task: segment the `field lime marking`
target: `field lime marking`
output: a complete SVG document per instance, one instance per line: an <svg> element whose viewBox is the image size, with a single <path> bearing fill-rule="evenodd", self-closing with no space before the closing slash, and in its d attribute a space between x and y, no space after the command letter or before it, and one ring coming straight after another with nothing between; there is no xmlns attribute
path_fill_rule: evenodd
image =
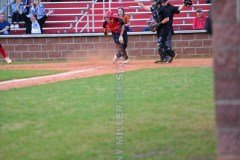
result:
<svg viewBox="0 0 240 160"><path fill-rule="evenodd" d="M83 70L71 71L57 74L44 76L35 77L31 78L27 78L19 79L11 80L0 82L0 85L19 82L29 81L43 79L58 77L70 75L74 75L75 74L87 72L99 69L102 69L107 67L109 66L102 66L100 67L92 68Z"/></svg>

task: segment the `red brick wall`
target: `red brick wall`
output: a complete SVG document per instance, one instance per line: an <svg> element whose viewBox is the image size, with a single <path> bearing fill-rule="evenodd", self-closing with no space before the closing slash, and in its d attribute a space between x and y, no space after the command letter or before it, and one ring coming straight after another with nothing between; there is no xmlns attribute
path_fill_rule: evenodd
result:
<svg viewBox="0 0 240 160"><path fill-rule="evenodd" d="M216 106L217 118L216 116L217 124L217 141L218 160L240 160L240 47L240 22L237 22L236 9L236 0L214 0L213 5L213 9L212 13L213 17L213 43L214 59L215 81L215 92Z"/></svg>
<svg viewBox="0 0 240 160"><path fill-rule="evenodd" d="M11 58L16 61L30 61L34 60L39 61L64 60L68 59L75 60L81 59L98 54L112 58L114 52L115 46L111 36L107 37L99 36L86 37L82 36L70 36L68 37L47 37L38 38L34 37L12 38L4 38L0 39L1 43L4 47ZM208 57L212 56L211 42L211 38L205 33L199 33L197 34L175 34L173 37L173 47L177 53L178 57ZM130 35L129 38L128 49L127 47L128 53L132 59L152 59L158 57L157 48L156 35Z"/></svg>

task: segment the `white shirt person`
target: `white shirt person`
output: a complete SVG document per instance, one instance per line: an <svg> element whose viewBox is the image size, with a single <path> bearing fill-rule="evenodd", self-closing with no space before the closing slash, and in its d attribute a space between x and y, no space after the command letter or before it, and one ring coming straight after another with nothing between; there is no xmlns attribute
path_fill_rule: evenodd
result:
<svg viewBox="0 0 240 160"><path fill-rule="evenodd" d="M19 11L19 13L22 17L25 22L26 26L26 34L39 34L43 33L42 27L49 15L53 13L53 10L49 10L49 12L40 19L37 19L37 15L32 13L29 14L29 17L24 13L19 10L18 13Z"/></svg>

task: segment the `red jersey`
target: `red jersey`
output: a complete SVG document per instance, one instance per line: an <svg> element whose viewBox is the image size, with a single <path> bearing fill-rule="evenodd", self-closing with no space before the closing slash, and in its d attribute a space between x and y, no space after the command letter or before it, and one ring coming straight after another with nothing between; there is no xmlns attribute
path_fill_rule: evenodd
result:
<svg viewBox="0 0 240 160"><path fill-rule="evenodd" d="M206 20L207 19L204 15L201 17L195 17L193 21L193 29L204 29L205 28Z"/></svg>
<svg viewBox="0 0 240 160"><path fill-rule="evenodd" d="M112 32L120 34L122 29L123 24L124 26L124 22L121 18L113 17L112 18L113 22L111 23L106 22L108 21L104 21L103 26L103 28L106 28L112 31Z"/></svg>

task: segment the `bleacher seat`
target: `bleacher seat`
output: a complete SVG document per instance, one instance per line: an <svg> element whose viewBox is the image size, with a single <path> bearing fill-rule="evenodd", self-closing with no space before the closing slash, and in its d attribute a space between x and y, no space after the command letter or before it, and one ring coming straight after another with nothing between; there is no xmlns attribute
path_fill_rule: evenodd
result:
<svg viewBox="0 0 240 160"><path fill-rule="evenodd" d="M119 7L123 7L125 9L126 13L130 15L131 19L131 27L133 31L141 31L143 27L147 26L146 22L152 14L139 7L135 1L129 0L121 0L123 1L116 0L112 0L112 3L107 2L98 2L93 5L92 1L69 1L67 0L59 2L52 2L50 0L42 3L45 5L46 10L54 9L54 14L50 15L45 24L43 28L44 33L49 33L47 34L56 33L73 33L82 31L87 33L87 29L83 29L87 23L87 18L89 18L89 24L90 32L102 32L103 13L103 9L108 10L110 6L112 11L116 14ZM174 30L185 30L192 29L192 21L196 14L195 11L198 8L202 8L206 14L210 8L210 4L205 4L205 0L197 0L195 4L191 7L185 7L183 11L179 14L176 14L174 18ZM22 24L20 29L14 29L10 32L13 34L24 34L25 30ZM174 0L169 2L174 5L180 5L182 2L182 0ZM150 5L152 2L142 0L145 5ZM75 26L81 18L81 21L75 29ZM87 12L88 16L81 17ZM92 11L92 7L94 7L94 11ZM94 20L94 23L91 21Z"/></svg>

